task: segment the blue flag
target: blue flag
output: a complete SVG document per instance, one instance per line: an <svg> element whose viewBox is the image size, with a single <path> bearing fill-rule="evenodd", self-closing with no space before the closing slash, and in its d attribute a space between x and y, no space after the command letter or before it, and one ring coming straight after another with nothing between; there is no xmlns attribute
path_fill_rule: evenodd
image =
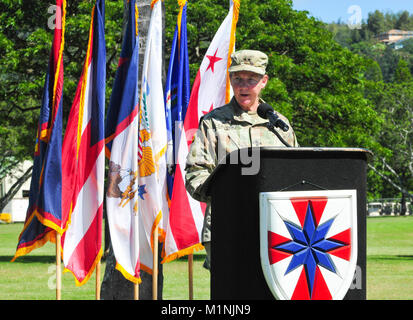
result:
<svg viewBox="0 0 413 320"><path fill-rule="evenodd" d="M29 205L24 226L19 238L16 253L12 261L18 257L26 254L34 249L42 246L48 241L55 241L56 232L62 233L61 224L61 182L62 178L61 167L62 137L63 67L63 57L65 12L66 0L57 0L56 4L62 14L61 18L54 31L54 37L45 80L42 103L40 113L34 156L34 161L29 198Z"/></svg>
<svg viewBox="0 0 413 320"><path fill-rule="evenodd" d="M138 90L138 68L139 56L138 52L133 52L138 50L138 28L135 14L137 9L135 6L135 1L129 1L128 16L128 21L125 33L120 56L110 99L109 107L106 119L105 129L106 145L106 157L110 159L110 153L113 141L115 137L118 126L130 116L132 107L133 109L139 101Z"/></svg>
<svg viewBox="0 0 413 320"><path fill-rule="evenodd" d="M177 151L177 145L179 138L175 140L176 134L175 130L182 127L190 97L190 87L189 64L187 42L187 4L185 3L180 9L174 35L171 52L169 66L165 88L165 110L168 135L168 151L167 160L169 165L175 164L175 158L174 151ZM170 171L168 174L168 190L169 198L172 199L172 192L174 176Z"/></svg>

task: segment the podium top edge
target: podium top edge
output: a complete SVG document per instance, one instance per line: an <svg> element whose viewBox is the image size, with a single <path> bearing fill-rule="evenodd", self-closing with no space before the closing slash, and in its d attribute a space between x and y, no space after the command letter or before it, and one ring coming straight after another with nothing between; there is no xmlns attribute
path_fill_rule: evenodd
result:
<svg viewBox="0 0 413 320"><path fill-rule="evenodd" d="M259 150L259 152L269 153L276 152L281 153L285 153L285 156L296 153L298 155L303 154L308 154L317 157L323 154L327 155L328 154L334 157L334 154L343 154L341 155L349 154L363 156L368 163L372 159L374 154L369 150L364 148L344 147L249 147L235 150L228 154L222 160L211 173L204 183L202 189L204 189L205 194L209 194L209 188L212 182L217 174L217 172L221 170L224 165L230 164L231 154L241 152L241 150Z"/></svg>
<svg viewBox="0 0 413 320"><path fill-rule="evenodd" d="M292 153L303 153L314 154L314 155L323 153L326 154L332 153L331 154L337 153L336 154L344 153L343 154L347 153L358 154L363 155L367 161L371 161L374 155L370 150L364 148L346 147L272 147L254 147L242 148L245 149L257 149L265 153L272 152L287 153L285 154ZM240 150L235 150L230 153L236 153ZM229 153L226 157L230 157Z"/></svg>
<svg viewBox="0 0 413 320"><path fill-rule="evenodd" d="M288 152L293 151L298 151L303 152L301 151L323 152L359 152L368 154L369 156L373 156L373 153L369 150L364 148L346 147L291 147L287 148L283 147L261 147L261 150L269 150L284 151Z"/></svg>

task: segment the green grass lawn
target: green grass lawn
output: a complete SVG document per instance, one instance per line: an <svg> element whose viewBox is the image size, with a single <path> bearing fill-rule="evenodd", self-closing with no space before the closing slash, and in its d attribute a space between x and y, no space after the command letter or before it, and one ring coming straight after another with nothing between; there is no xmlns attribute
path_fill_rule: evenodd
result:
<svg viewBox="0 0 413 320"><path fill-rule="evenodd" d="M413 299L413 217L376 217L367 219L367 296L368 300L383 299ZM0 300L55 299L55 269L54 244L49 243L12 263L10 261L14 254L18 236L23 226L20 222L15 224L0 224ZM164 282L163 299L173 299L184 300L188 298L187 259L182 258L164 265ZM70 273L64 273L62 277L62 299L74 300L79 299L95 299L95 279L94 275L83 287L76 287L73 277ZM194 299L210 299L209 272L202 268L205 251L200 251L194 255ZM101 279L103 279L105 265L103 261Z"/></svg>
<svg viewBox="0 0 413 320"><path fill-rule="evenodd" d="M404 299L413 300L413 216L405 217L376 217L367 219L367 299L372 300L379 299L400 300Z"/></svg>
<svg viewBox="0 0 413 320"><path fill-rule="evenodd" d="M14 263L10 262L15 253L18 237L23 227L23 223L0 224L0 300L39 300L56 299L55 287L56 279L55 245L50 242L40 248L34 250L26 256L19 257ZM163 299L174 299L183 300L188 299L188 268L187 257L182 258L163 265L164 281ZM76 287L73 275L69 273L62 273L62 300L78 300L95 299L95 273L87 283L80 287ZM193 274L194 299L210 299L210 289L209 285L210 277L209 272L202 267L205 251L199 251L194 254ZM105 265L103 260L101 267L101 280L103 280Z"/></svg>

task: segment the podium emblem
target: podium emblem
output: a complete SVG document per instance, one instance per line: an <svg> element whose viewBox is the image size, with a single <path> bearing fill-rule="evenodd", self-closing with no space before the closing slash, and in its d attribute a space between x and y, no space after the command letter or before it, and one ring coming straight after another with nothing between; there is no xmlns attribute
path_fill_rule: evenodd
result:
<svg viewBox="0 0 413 320"><path fill-rule="evenodd" d="M265 279L275 298L285 300L303 300L307 299L336 300L343 299L349 289L354 277L357 259L357 215L356 190L329 190L320 191L268 192L260 194L260 247L261 263Z"/></svg>

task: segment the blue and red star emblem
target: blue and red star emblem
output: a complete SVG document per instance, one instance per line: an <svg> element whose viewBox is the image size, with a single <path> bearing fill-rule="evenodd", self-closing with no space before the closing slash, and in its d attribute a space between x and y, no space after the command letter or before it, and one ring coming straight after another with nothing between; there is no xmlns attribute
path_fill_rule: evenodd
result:
<svg viewBox="0 0 413 320"><path fill-rule="evenodd" d="M320 221L327 202L325 198L312 199L290 199L299 221L301 225L297 225L289 221L283 220L291 239L285 237L279 234L268 231L268 246L269 260L271 265L276 263L284 259L291 257L290 261L285 272L285 276L303 265L301 273L291 299L331 299L332 297L322 274L321 269L322 268L338 275L338 271L331 256L335 256L348 261L350 259L351 247L351 242L350 238L351 232L350 228L330 237L326 237L336 217L333 217L321 224Z"/></svg>

